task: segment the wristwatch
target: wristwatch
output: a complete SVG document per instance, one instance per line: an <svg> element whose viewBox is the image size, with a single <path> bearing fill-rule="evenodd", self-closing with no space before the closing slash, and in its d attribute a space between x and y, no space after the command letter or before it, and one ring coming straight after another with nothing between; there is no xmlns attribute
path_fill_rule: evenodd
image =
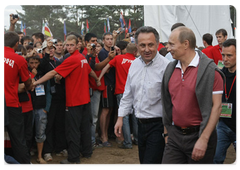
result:
<svg viewBox="0 0 240 170"><path fill-rule="evenodd" d="M168 133L164 134L163 132L162 134L163 138L167 137L168 135Z"/></svg>

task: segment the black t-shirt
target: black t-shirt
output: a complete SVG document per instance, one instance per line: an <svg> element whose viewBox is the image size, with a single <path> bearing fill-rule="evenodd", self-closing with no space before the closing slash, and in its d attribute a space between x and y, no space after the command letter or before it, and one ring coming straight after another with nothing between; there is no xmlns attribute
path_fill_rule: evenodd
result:
<svg viewBox="0 0 240 170"><path fill-rule="evenodd" d="M106 85L115 85L115 69L113 66L107 74L106 72L104 76L105 84ZM101 62L107 58L108 56L109 51L108 51L104 48L102 48L98 55L99 61Z"/></svg>
<svg viewBox="0 0 240 170"><path fill-rule="evenodd" d="M232 130L236 133L236 79L235 82L233 85L233 86L232 90L228 99L228 103L232 103L232 118L221 118L219 119L223 120L226 125ZM227 68L224 67L222 70L226 77L226 87L227 95L229 95L229 92L232 85L232 83L236 75L236 70L234 73L230 73ZM224 92L222 96L222 102L225 103L226 103L225 94L225 89Z"/></svg>

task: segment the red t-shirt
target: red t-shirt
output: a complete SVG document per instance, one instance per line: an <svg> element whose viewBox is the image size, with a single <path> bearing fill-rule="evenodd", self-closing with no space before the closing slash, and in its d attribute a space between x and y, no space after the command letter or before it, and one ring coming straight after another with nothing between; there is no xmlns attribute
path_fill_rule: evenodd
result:
<svg viewBox="0 0 240 170"><path fill-rule="evenodd" d="M86 47L85 47L82 53L84 56L87 56L87 52L88 52Z"/></svg>
<svg viewBox="0 0 240 170"><path fill-rule="evenodd" d="M170 79L169 84L168 84L173 106L172 109L172 119L174 123L174 125L182 127L187 127L200 125L202 121L202 117L200 109L198 103L195 91L198 67L190 66L185 70L183 77L182 79L182 72L180 68L175 68L175 69ZM223 81L221 76L216 70L215 72L215 77L214 81L213 92L223 91Z"/></svg>
<svg viewBox="0 0 240 170"><path fill-rule="evenodd" d="M128 71L130 67L132 62L135 60L135 56L133 54L127 53L123 55L118 55L112 59L109 63L111 67L115 67L115 73L116 81L115 90L115 94L123 94L127 78Z"/></svg>
<svg viewBox="0 0 240 170"><path fill-rule="evenodd" d="M160 49L166 47L162 44L160 42L157 50L159 51Z"/></svg>
<svg viewBox="0 0 240 170"><path fill-rule="evenodd" d="M93 77L89 76L89 80L90 86L93 90L97 90L102 91L106 88L105 87L104 77L102 77L100 81L101 81L101 86L97 86L95 79ZM100 76L101 72L101 70L97 71L94 71L98 78ZM95 57L95 63L99 63L100 62L98 58L99 57ZM90 57L89 62L90 64L91 59Z"/></svg>
<svg viewBox="0 0 240 170"><path fill-rule="evenodd" d="M202 50L203 53L207 55L206 56L212 59L211 49L214 47L211 45L207 47Z"/></svg>
<svg viewBox="0 0 240 170"><path fill-rule="evenodd" d="M6 102L6 105L9 107L20 107L21 105L19 101L18 94L19 77L21 77L22 82L23 82L27 81L30 77L26 60L21 56L15 53L13 49L9 47L4 47L4 90Z"/></svg>
<svg viewBox="0 0 240 170"><path fill-rule="evenodd" d="M31 93L27 92L29 99L29 101L21 102L20 101L22 108L22 113L25 113L33 110L32 101L31 97ZM30 71L30 75L33 80L34 76Z"/></svg>
<svg viewBox="0 0 240 170"><path fill-rule="evenodd" d="M86 59L83 55L80 54L78 50L77 50L60 65L56 68L54 70L59 74L65 78L66 96L66 106L70 107L82 105L86 104L90 102L89 85L89 74L91 71L91 69Z"/></svg>
<svg viewBox="0 0 240 170"><path fill-rule="evenodd" d="M218 65L218 62L219 60L222 61L222 56L221 52L222 54L222 50L219 45L215 45L217 46L213 46L211 49L211 57L209 57L209 58L213 59L216 65Z"/></svg>

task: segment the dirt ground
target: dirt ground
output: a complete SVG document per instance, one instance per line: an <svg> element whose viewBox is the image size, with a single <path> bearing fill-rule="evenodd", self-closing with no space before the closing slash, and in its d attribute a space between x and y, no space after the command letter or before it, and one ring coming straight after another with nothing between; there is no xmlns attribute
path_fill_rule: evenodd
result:
<svg viewBox="0 0 240 170"><path fill-rule="evenodd" d="M84 158L80 158L81 164L139 164L138 153L138 149L137 145L133 145L133 149L122 149L118 148L118 144L113 139L109 141L112 145L112 147L108 147L98 148L93 151L92 157L88 159ZM236 154L234 149L232 145L228 149L226 158L224 163L226 164L230 164L234 163L236 158ZM47 163L50 164L59 164L61 160L68 158L66 157L60 157L56 156L53 152L52 157L53 155L53 161ZM36 156L32 156L31 162L34 164L37 164L36 160Z"/></svg>

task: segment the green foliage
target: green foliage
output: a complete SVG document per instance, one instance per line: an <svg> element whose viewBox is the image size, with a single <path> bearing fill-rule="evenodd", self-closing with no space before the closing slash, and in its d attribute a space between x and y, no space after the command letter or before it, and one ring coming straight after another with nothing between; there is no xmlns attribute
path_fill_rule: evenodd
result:
<svg viewBox="0 0 240 170"><path fill-rule="evenodd" d="M43 21L47 22L49 27L53 34L55 38L63 39L64 35L63 30L65 20L67 32L75 32L79 34L81 33L81 26L83 22L86 30L86 19L88 19L90 32L95 33L100 39L104 31L104 22L109 17L111 32L119 28L120 24L119 18L120 16L120 12L122 12L127 25L130 18L132 27L139 27L143 25L143 6L138 5L134 5L108 6L96 6L90 5L88 6L72 5L22 5L23 13L18 12L21 21L26 24L26 29L27 35L31 35L36 32L42 32L42 27ZM20 24L17 24L16 31L20 30Z"/></svg>

